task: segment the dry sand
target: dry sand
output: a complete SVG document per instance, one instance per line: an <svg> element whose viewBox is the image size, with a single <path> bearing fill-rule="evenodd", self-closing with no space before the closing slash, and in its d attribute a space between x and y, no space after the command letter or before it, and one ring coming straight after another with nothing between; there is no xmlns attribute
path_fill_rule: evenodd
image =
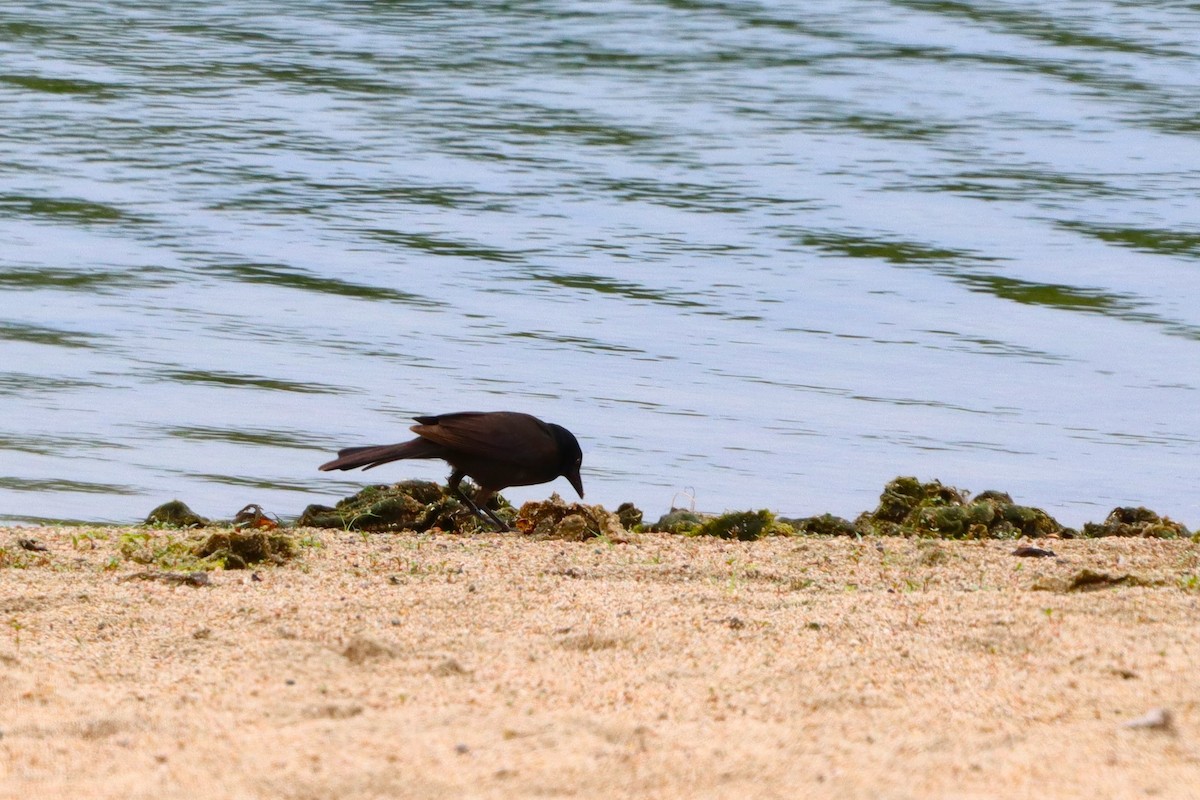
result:
<svg viewBox="0 0 1200 800"><path fill-rule="evenodd" d="M775 539L746 543L643 534L630 543L531 541L516 535L370 535L302 530L309 543L286 565L215 573L200 587L127 577L146 569L119 556L120 530L0 529L7 564L0 572L0 798L418 798L559 796L661 798L1200 797L1200 545L1186 541L1112 540L1049 542L1060 558L1014 558L1012 542L936 543L901 540ZM1068 580L1086 568L1147 583L1067 591ZM1144 727L1124 727L1156 708L1168 715ZM21 536L37 539L50 550L32 553L14 544Z"/></svg>

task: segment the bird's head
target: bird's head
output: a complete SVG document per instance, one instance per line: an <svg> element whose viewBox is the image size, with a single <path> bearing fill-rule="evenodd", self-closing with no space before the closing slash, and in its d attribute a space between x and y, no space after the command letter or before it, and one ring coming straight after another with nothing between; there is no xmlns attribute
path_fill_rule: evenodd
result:
<svg viewBox="0 0 1200 800"><path fill-rule="evenodd" d="M567 478L582 500L584 494L580 473L582 461L582 451L578 442L574 435L564 427L551 423L549 426L553 431L558 447L560 460L559 465L559 474Z"/></svg>

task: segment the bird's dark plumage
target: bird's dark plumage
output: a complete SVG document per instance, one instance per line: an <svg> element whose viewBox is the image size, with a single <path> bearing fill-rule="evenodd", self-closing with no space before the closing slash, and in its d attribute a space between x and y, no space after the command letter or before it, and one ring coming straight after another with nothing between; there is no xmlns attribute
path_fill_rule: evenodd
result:
<svg viewBox="0 0 1200 800"><path fill-rule="evenodd" d="M361 468L367 469L401 459L443 459L453 467L448 486L482 517L481 506L495 493L507 487L544 483L561 476L566 477L582 499L583 490L580 474L582 452L574 435L562 426L544 422L530 415L516 412L461 412L449 414L415 417L417 424L409 428L419 437L404 443L349 448L339 451L338 458L320 466L321 471ZM473 502L460 492L459 484L464 476L471 477L480 488ZM503 528L507 528L494 514L486 512L493 522Z"/></svg>

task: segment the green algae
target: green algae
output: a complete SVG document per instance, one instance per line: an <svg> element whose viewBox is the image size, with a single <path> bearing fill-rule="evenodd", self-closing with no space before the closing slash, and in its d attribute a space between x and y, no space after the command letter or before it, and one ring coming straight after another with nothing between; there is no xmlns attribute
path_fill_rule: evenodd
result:
<svg viewBox="0 0 1200 800"><path fill-rule="evenodd" d="M1035 591L1070 592L1089 592L1109 588L1124 587L1147 587L1165 585L1163 580L1130 573L1116 574L1084 568L1067 577L1044 577L1035 582L1031 588Z"/></svg>
<svg viewBox="0 0 1200 800"><path fill-rule="evenodd" d="M852 536L861 535L853 523L841 517L827 513L820 515L802 518L780 518L779 522L790 525L795 532L801 535L834 536Z"/></svg>
<svg viewBox="0 0 1200 800"><path fill-rule="evenodd" d="M745 541L752 541L768 535L791 535L796 532L791 525L776 518L774 514L766 509L730 512L719 515L709 515L683 509L673 509L648 528L652 530L694 536L707 536Z"/></svg>
<svg viewBox="0 0 1200 800"><path fill-rule="evenodd" d="M1188 529L1181 524L1144 507L1118 507L1111 512L1103 523L1086 523L1083 528L1083 536L1091 538L1114 537L1165 538L1187 538L1189 534Z"/></svg>
<svg viewBox="0 0 1200 800"><path fill-rule="evenodd" d="M219 559L209 559L197 554L196 549L200 541L196 534L184 531L178 532L171 530L142 530L122 533L118 541L118 551L122 559L138 564L156 567L161 570L187 572L212 570L221 566Z"/></svg>
<svg viewBox="0 0 1200 800"><path fill-rule="evenodd" d="M643 511L635 506L632 502L626 502L617 507L616 513L622 527L631 531L638 530L643 524Z"/></svg>
<svg viewBox="0 0 1200 800"><path fill-rule="evenodd" d="M332 507L314 504L307 507L297 522L297 526L370 532L382 532L408 530L422 532L436 529L469 532L489 529L461 501L445 487L429 481L411 480L392 485L378 485L366 487L353 496L345 498ZM503 517L512 515L512 506L497 494L487 505ZM469 496L476 490L464 482L462 488Z"/></svg>
<svg viewBox="0 0 1200 800"><path fill-rule="evenodd" d="M696 532L708 516L686 509L673 508L647 528L652 531L680 534L690 534Z"/></svg>
<svg viewBox="0 0 1200 800"><path fill-rule="evenodd" d="M699 527L692 535L751 541L773 534L786 535L793 532L790 527L777 522L774 514L766 509L755 511L746 511L726 513L705 521Z"/></svg>
<svg viewBox="0 0 1200 800"><path fill-rule="evenodd" d="M1081 532L1064 526L1040 508L1016 503L1007 492L988 490L975 495L937 480L923 482L913 476L899 476L885 484L876 509L860 514L852 521L829 513L799 518L777 517L766 509L727 512L719 515L674 507L653 523L644 523L643 512L631 503L623 503L614 514L597 505L567 504L556 495L546 501L527 503L517 510L497 494L487 504L519 534L571 540L606 537L614 541L629 541L630 532L652 531L750 541L770 535L836 536L888 536L950 540L1131 537L1154 538L1185 538L1191 535L1185 526L1143 507L1115 508L1102 523L1086 523ZM392 485L371 485L331 506L309 505L294 526L367 532L432 531L482 532L490 531L457 496L438 483L412 480ZM231 523L209 521L176 499L153 510L144 524L158 528L230 527ZM231 527L273 531L281 524L253 504L240 511ZM250 560L231 547L213 547L223 564L255 563L263 543L247 544ZM475 489L465 482L462 489L469 494Z"/></svg>
<svg viewBox="0 0 1200 800"><path fill-rule="evenodd" d="M968 493L935 480L923 483L914 477L901 476L886 484L876 511L862 513L852 524L859 534L948 539L997 539L1038 538L1053 535L1068 539L1079 534L1074 530L1063 526L1041 509L1016 504L1008 494L996 491L984 491L972 499Z"/></svg>
<svg viewBox="0 0 1200 800"><path fill-rule="evenodd" d="M611 542L627 542L630 538L629 530L624 527L618 515L608 511L603 506L578 503L567 503L556 493L547 500L525 502L518 511L514 525L519 532L535 539L553 539L571 541L583 541L595 538L604 538Z"/></svg>
<svg viewBox="0 0 1200 800"><path fill-rule="evenodd" d="M150 526L173 528L190 528L203 527L209 524L209 520L193 512L185 503L177 499L165 503L153 509L145 519L144 524Z"/></svg>
<svg viewBox="0 0 1200 800"><path fill-rule="evenodd" d="M217 562L225 569L244 569L251 565L263 562L282 564L296 554L297 548L293 538L286 534L274 531L250 530L217 531L193 547L192 551L195 556Z"/></svg>

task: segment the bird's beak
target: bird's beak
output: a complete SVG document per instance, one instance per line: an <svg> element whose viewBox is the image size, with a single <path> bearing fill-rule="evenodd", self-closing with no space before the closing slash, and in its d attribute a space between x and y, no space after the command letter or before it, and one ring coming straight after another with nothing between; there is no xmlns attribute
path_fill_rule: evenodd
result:
<svg viewBox="0 0 1200 800"><path fill-rule="evenodd" d="M578 494L581 499L584 497L584 493L581 478L577 469L563 476L566 477Z"/></svg>

